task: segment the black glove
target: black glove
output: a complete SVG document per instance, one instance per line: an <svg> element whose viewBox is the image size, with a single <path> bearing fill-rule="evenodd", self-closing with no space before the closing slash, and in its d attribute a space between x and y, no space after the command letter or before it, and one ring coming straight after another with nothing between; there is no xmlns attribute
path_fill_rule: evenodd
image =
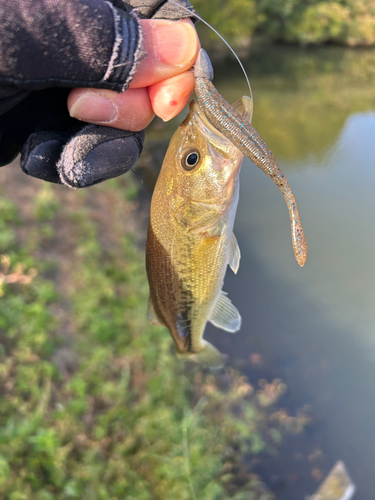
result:
<svg viewBox="0 0 375 500"><path fill-rule="evenodd" d="M85 187L125 173L134 165L142 151L145 132L129 132L108 127L86 124L70 117L67 108L67 97L72 87L87 87L108 89L120 92L128 88L139 62L145 55L142 49L140 29L137 18L161 18L177 20L187 17L187 12L164 0L64 0L2 0L0 7L0 166L8 164L21 152L21 167L27 174L52 182L65 184L71 187ZM176 0L186 7L190 6L188 0Z"/></svg>

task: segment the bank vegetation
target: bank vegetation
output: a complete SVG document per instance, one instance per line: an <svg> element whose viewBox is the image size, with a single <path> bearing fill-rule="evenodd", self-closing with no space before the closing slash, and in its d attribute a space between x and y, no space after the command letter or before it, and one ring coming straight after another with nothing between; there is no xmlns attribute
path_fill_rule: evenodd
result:
<svg viewBox="0 0 375 500"><path fill-rule="evenodd" d="M248 45L254 40L258 38L263 41L271 41L304 44L315 44L334 43L352 46L369 46L375 44L375 0L369 0L223 0L197 0L193 3L197 12L210 23L224 36L235 45ZM215 41L215 34L207 33L208 38Z"/></svg>

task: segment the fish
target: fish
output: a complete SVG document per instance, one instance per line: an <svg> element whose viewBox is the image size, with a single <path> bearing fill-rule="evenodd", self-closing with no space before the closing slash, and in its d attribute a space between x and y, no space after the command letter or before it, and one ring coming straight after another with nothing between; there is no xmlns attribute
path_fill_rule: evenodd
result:
<svg viewBox="0 0 375 500"><path fill-rule="evenodd" d="M251 125L253 103L251 98L244 96L231 105L224 100L211 83L213 76L212 66L206 53L201 49L195 65L195 91L199 102L191 101L189 114L172 136L152 197L146 247L146 267L150 288L148 318L151 325L163 325L167 327L174 341L179 355L208 367L218 368L224 365L221 353L203 337L207 321L232 334L241 328L241 315L223 290L224 279L228 265L236 274L239 268L240 250L233 229L239 196L239 175L244 155L248 156L274 180L284 195L291 215L293 245L298 263L303 266L306 250L306 246L295 200L287 182L268 147Z"/></svg>
<svg viewBox="0 0 375 500"><path fill-rule="evenodd" d="M240 250L232 231L239 198L239 176L243 155L229 140L210 123L198 103L191 101L189 114L175 132L170 142L152 197L146 248L146 266L150 289L148 317L151 324L162 324L168 328L176 345L179 354L210 367L220 367L223 363L221 354L214 346L202 338L207 321L229 332L236 332L241 327L241 316L226 294L222 290L225 275L228 264L236 274L239 268ZM253 103L249 97L243 97L233 105L247 121L251 116Z"/></svg>

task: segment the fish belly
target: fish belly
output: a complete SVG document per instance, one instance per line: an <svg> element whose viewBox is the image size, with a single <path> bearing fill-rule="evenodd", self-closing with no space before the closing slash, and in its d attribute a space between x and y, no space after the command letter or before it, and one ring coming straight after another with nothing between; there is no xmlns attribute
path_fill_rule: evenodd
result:
<svg viewBox="0 0 375 500"><path fill-rule="evenodd" d="M202 338L207 321L222 287L229 256L229 246L232 230L222 224L212 232L194 234L181 227L171 224L167 228L165 222L161 225L158 216L156 223L151 217L148 232L146 259L146 264L150 287L150 299L153 305L155 312L161 323L167 326L173 338L180 353L197 353L203 348Z"/></svg>

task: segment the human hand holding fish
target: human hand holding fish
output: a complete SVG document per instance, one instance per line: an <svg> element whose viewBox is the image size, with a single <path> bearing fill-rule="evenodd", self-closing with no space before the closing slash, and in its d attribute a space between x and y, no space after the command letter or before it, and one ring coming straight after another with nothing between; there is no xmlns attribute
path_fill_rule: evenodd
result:
<svg viewBox="0 0 375 500"><path fill-rule="evenodd" d="M86 187L127 172L136 162L143 149L144 130L156 113L164 119L172 118L185 105L194 86L194 79L189 69L193 64L199 47L198 38L192 23L179 4L171 7L158 0L67 0L59 2L52 0L4 0L0 19L0 166L8 164L21 152L21 167L28 175L75 188ZM187 0L180 0L182 5L190 5Z"/></svg>
<svg viewBox="0 0 375 500"><path fill-rule="evenodd" d="M133 131L139 131L147 127L153 119L155 114L166 121L174 117L185 107L194 88L195 81L193 74L190 70L195 61L199 48L198 36L192 22L188 19L174 22L165 20L154 20L140 19L140 24L142 29L144 50L147 55L140 61L136 72L128 90L122 93L104 89L78 88L72 90L68 99L68 109L72 117L88 122Z"/></svg>

